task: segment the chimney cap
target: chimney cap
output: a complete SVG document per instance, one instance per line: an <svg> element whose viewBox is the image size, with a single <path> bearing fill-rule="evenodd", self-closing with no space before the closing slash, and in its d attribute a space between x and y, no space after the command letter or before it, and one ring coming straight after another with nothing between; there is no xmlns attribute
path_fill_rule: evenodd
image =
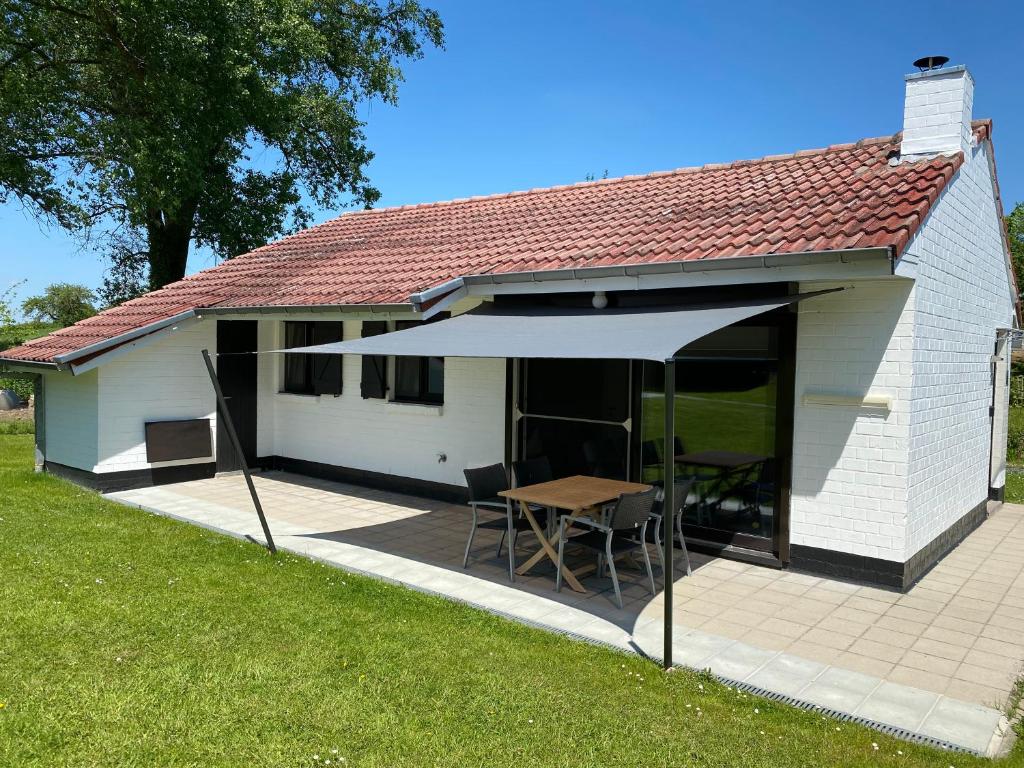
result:
<svg viewBox="0 0 1024 768"><path fill-rule="evenodd" d="M925 56L913 62L913 66L917 67L922 73L930 70L942 68L950 59L945 56Z"/></svg>

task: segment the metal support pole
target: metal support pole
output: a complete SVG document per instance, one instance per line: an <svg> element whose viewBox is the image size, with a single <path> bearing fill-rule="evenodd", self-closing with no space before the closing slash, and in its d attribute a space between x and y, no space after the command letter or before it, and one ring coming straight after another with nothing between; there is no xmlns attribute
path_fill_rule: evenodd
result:
<svg viewBox="0 0 1024 768"><path fill-rule="evenodd" d="M238 458L255 508L266 539L269 550L272 554L276 554L277 550L259 499L239 440L224 397L208 350L202 349L202 355L215 392L220 417L224 420L226 431Z"/></svg>
<svg viewBox="0 0 1024 768"><path fill-rule="evenodd" d="M674 417L675 395L675 361L673 357L665 360L664 379L664 454L663 511L662 517L663 529L664 601L663 613L664 633L663 665L666 670L673 666L672 657L673 588L674 576L673 558L674 548L674 535L673 514L675 506L674 495L675 463Z"/></svg>

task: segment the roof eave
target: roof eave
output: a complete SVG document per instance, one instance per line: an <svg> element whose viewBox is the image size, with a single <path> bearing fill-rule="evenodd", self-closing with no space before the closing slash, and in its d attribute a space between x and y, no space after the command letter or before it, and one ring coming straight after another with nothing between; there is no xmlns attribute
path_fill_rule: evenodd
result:
<svg viewBox="0 0 1024 768"><path fill-rule="evenodd" d="M604 278L645 276L684 273L694 273L729 270L768 269L826 264L845 264L884 259L892 266L896 251L890 246L865 248L787 253L772 253L704 259L691 259L654 263L498 273L486 273L466 275L438 285L409 298L415 304L425 296L438 296L461 287L564 281L586 281Z"/></svg>

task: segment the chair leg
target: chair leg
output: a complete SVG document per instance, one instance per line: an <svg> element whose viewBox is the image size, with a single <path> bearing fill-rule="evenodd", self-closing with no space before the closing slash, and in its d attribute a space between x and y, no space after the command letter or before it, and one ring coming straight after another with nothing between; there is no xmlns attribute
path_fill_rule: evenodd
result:
<svg viewBox="0 0 1024 768"><path fill-rule="evenodd" d="M682 514L680 514L677 519L677 529L679 540L683 555L686 569L686 575L691 577L692 571L690 561L682 527Z"/></svg>
<svg viewBox="0 0 1024 768"><path fill-rule="evenodd" d="M496 552L496 557L500 558L502 551L505 538L506 534L506 531L503 531L499 539Z"/></svg>
<svg viewBox="0 0 1024 768"><path fill-rule="evenodd" d="M664 555L661 534L662 521L660 517L656 519L652 518L655 522L654 531L654 539L656 550L656 554L663 574L665 570Z"/></svg>
<svg viewBox="0 0 1024 768"><path fill-rule="evenodd" d="M565 520L563 517L559 522L559 537L558 556L556 568L556 583L555 588L556 592L560 592L562 580L562 571L564 558L565 536Z"/></svg>
<svg viewBox="0 0 1024 768"><path fill-rule="evenodd" d="M652 596L656 594L656 587L646 542L646 528L647 524L646 521L642 527L642 535L641 539L642 543L642 550L650 585Z"/></svg>
<svg viewBox="0 0 1024 768"><path fill-rule="evenodd" d="M473 517L472 524L465 551L463 566L464 568L468 567L468 562L472 545L477 527L477 511L475 506L473 506L472 511Z"/></svg>
<svg viewBox="0 0 1024 768"><path fill-rule="evenodd" d="M620 610L623 606L619 584L611 550L612 536L609 532L606 542L606 555L607 563L613 584L617 605Z"/></svg>
<svg viewBox="0 0 1024 768"><path fill-rule="evenodd" d="M509 575L511 583L515 581L515 549L514 542L513 519L510 507L507 511L507 533L509 541L508 553L509 561ZM501 537L504 538L506 534L504 532Z"/></svg>

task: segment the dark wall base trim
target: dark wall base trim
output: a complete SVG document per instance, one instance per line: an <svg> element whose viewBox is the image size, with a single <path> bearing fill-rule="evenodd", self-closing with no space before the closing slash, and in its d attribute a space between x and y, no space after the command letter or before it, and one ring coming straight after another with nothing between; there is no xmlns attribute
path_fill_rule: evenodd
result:
<svg viewBox="0 0 1024 768"><path fill-rule="evenodd" d="M105 493L210 478L214 476L216 469L215 462L181 465L104 473L97 473L53 462L47 461L44 469L49 473L83 486Z"/></svg>
<svg viewBox="0 0 1024 768"><path fill-rule="evenodd" d="M872 584L902 591L907 591L980 524L987 517L987 499L977 505L905 562L900 562L795 544L791 546L790 567L796 570L837 578Z"/></svg>
<svg viewBox="0 0 1024 768"><path fill-rule="evenodd" d="M797 544L792 544L790 548L790 568L824 576L872 584L895 589L902 589L904 564L899 562L861 555L847 553Z"/></svg>
<svg viewBox="0 0 1024 768"><path fill-rule="evenodd" d="M905 589L908 589L922 577L987 518L988 499L984 499L911 557L906 566Z"/></svg>
<svg viewBox="0 0 1024 768"><path fill-rule="evenodd" d="M997 487L989 487L989 494L988 498L993 501L1002 502L1005 500L1005 486Z"/></svg>
<svg viewBox="0 0 1024 768"><path fill-rule="evenodd" d="M353 484L378 489L456 503L465 503L468 499L468 493L465 487L418 479L280 456L269 456L256 459L258 464L264 469L285 471L333 481Z"/></svg>

